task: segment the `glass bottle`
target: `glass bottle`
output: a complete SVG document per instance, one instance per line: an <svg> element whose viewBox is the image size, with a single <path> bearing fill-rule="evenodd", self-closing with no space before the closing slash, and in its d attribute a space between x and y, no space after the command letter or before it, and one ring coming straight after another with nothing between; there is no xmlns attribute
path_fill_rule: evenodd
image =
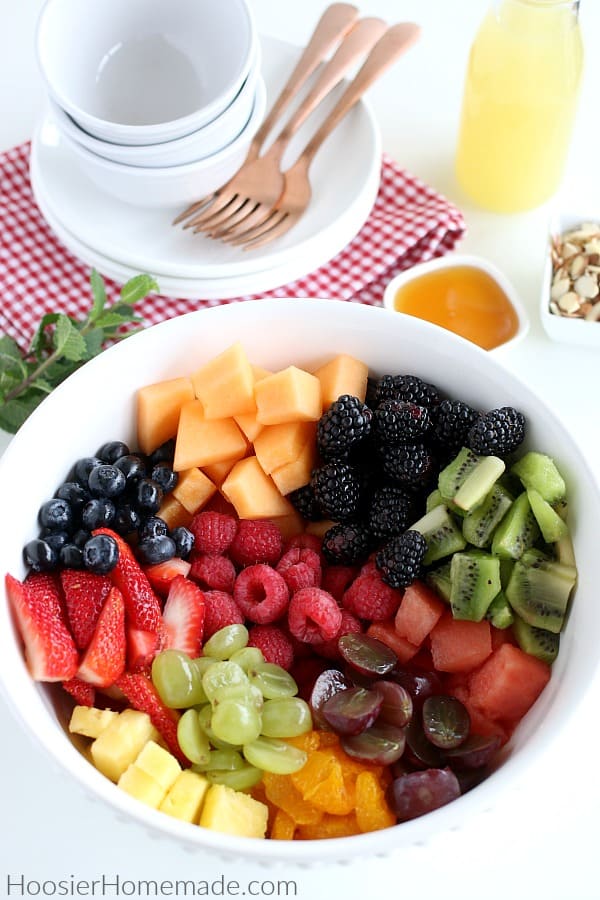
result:
<svg viewBox="0 0 600 900"><path fill-rule="evenodd" d="M483 22L472 46L466 78L456 164L458 181L473 201L487 209L500 212L515 212L533 208L548 199L559 186L570 142L583 66L583 48L578 19L579 0L496 0Z"/></svg>

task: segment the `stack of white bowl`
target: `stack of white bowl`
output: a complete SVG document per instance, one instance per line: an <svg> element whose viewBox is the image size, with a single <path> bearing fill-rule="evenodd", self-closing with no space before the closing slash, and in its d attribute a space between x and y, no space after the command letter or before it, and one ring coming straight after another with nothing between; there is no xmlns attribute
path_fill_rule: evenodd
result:
<svg viewBox="0 0 600 900"><path fill-rule="evenodd" d="M143 207L174 207L209 194L224 184L242 164L265 113L266 91L260 72L260 48L255 26L246 0L56 0L47 0L40 17L36 39L39 64L47 89L52 117L61 137L86 175L102 190L123 201Z"/></svg>

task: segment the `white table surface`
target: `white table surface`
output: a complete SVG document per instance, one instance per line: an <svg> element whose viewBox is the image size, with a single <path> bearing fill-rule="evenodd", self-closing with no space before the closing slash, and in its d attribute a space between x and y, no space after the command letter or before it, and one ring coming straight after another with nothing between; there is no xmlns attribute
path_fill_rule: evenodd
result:
<svg viewBox="0 0 600 900"><path fill-rule="evenodd" d="M597 846L600 781L597 765L599 698L590 698L565 733L514 795L499 800L494 817L468 823L460 834L438 835L428 847L400 851L390 859L311 869L270 870L244 861L226 862L201 853L190 854L171 842L152 841L141 828L121 821L58 774L22 732L0 700L0 731L3 748L0 757L0 897L23 896L14 882L10 893L7 878L31 880L30 895L46 880L46 894L62 879L156 879L193 879L214 882L210 896L219 896L220 878L235 879L250 893L259 889L249 880L265 881L262 896L275 896L276 879L295 879L297 897L320 900L334 894L345 898L415 896L431 900L469 900L511 897L551 900L598 900ZM591 463L598 459L600 352L553 343L545 335L538 320L538 303L549 206L522 215L500 216L475 210L461 194L453 176L453 159L463 79L469 46L488 0L364 0L360 11L394 21L402 17L420 22L424 30L420 44L370 92L370 97L382 129L384 150L459 205L464 212L469 230L461 249L489 257L513 280L531 317L531 332L524 342L503 355L504 363L554 405ZM40 0L0 0L0 152L30 137L44 98L34 59L33 36ZM581 17L588 50L585 79L571 155L560 203L600 212L598 86L600 82L600 57L595 46L600 38L600 1L584 0ZM304 42L325 5L325 0L251 0L260 30L291 41ZM0 433L0 454L10 438ZM118 896L109 887L104 896Z"/></svg>

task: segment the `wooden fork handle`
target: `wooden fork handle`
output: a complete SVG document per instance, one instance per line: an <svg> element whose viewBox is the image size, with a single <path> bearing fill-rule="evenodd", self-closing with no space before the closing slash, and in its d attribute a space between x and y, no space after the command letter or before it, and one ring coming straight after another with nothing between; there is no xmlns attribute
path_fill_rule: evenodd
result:
<svg viewBox="0 0 600 900"><path fill-rule="evenodd" d="M352 28L358 17L358 9L349 3L334 3L327 8L321 17L307 45L293 71L277 98L254 138L253 145L256 149L256 155L276 122L283 113L291 101L317 67L327 56L334 45Z"/></svg>
<svg viewBox="0 0 600 900"><path fill-rule="evenodd" d="M365 92L419 37L420 27L413 23L400 23L389 28L374 46L363 65L334 108L311 139L300 156L308 165L322 144L351 108L355 105Z"/></svg>

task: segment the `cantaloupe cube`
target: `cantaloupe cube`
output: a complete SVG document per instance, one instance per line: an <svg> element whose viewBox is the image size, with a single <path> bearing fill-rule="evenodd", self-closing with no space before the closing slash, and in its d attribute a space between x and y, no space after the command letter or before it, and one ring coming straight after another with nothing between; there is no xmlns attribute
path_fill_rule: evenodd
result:
<svg viewBox="0 0 600 900"><path fill-rule="evenodd" d="M115 711L107 709L98 709L94 707L79 706L75 706L72 712L69 724L69 732L96 739L105 729L106 729L113 719L117 718L119 714Z"/></svg>
<svg viewBox="0 0 600 900"><path fill-rule="evenodd" d="M182 504L170 493L164 498L158 511L157 515L164 520L170 529L176 528L182 526L186 527L191 520L192 514L188 512Z"/></svg>
<svg viewBox="0 0 600 900"><path fill-rule="evenodd" d="M197 823L209 785L209 783L203 776L190 770L184 770L178 776L161 803L159 809L169 815L180 820L192 823Z"/></svg>
<svg viewBox="0 0 600 900"><path fill-rule="evenodd" d="M208 478L206 474L199 469L194 467L179 473L179 478L176 487L172 490L172 495L189 513L194 514L205 505L216 490L216 485Z"/></svg>
<svg viewBox="0 0 600 900"><path fill-rule="evenodd" d="M239 458L244 458L242 457L235 457L233 458L214 463L208 466L204 466L202 470L219 489L223 482Z"/></svg>
<svg viewBox="0 0 600 900"><path fill-rule="evenodd" d="M265 425L299 421L318 421L322 412L321 387L319 379L307 372L294 366L289 367L265 378L256 383L254 390L256 399L257 421Z"/></svg>
<svg viewBox="0 0 600 900"><path fill-rule="evenodd" d="M253 442L260 433L264 426L257 421L257 413L255 412L233 417L235 422L250 442Z"/></svg>
<svg viewBox="0 0 600 900"><path fill-rule="evenodd" d="M265 838L268 818L268 807L247 794L235 790L223 784L213 784L207 792L199 822L200 826L223 833L248 837Z"/></svg>
<svg viewBox="0 0 600 900"><path fill-rule="evenodd" d="M114 718L91 745L91 754L95 766L112 781L117 782L122 774L134 761L146 743L150 740L156 740L160 737L147 714L128 708Z"/></svg>
<svg viewBox="0 0 600 900"><path fill-rule="evenodd" d="M247 447L246 439L232 418L207 419L204 414L202 403L198 400L193 400L182 408L178 427L173 467L176 472L196 467L200 468L222 460L244 455Z"/></svg>
<svg viewBox="0 0 600 900"><path fill-rule="evenodd" d="M275 470L295 461L300 455L305 446L309 441L315 444L316 434L316 424L312 422L291 422L274 425L265 426L254 441L254 450L262 469L268 474L272 474Z"/></svg>
<svg viewBox="0 0 600 900"><path fill-rule="evenodd" d="M321 384L323 410L327 409L340 396L346 394L357 397L364 402L366 396L368 372L367 364L347 354L339 354L327 363L315 370L314 374L319 380Z"/></svg>
<svg viewBox="0 0 600 900"><path fill-rule="evenodd" d="M252 364L251 367L255 383L265 377L269 375L274 374L271 371L259 366Z"/></svg>
<svg viewBox="0 0 600 900"><path fill-rule="evenodd" d="M304 531L304 520L298 511L294 509L288 515L271 518L270 521L278 527L284 541L286 541Z"/></svg>
<svg viewBox="0 0 600 900"><path fill-rule="evenodd" d="M253 412L256 408L254 396L254 376L251 365L241 344L237 342L209 361L194 373L191 378L196 397L202 402L206 419L221 419Z"/></svg>
<svg viewBox="0 0 600 900"><path fill-rule="evenodd" d="M305 529L306 533L312 534L320 538L323 538L324 534L337 523L329 519L325 520L321 520L308 523Z"/></svg>
<svg viewBox="0 0 600 900"><path fill-rule="evenodd" d="M234 507L239 517L261 519L289 515L293 509L292 505L283 497L270 477L264 472L255 455L238 460L221 486L221 491L226 498Z"/></svg>
<svg viewBox="0 0 600 900"><path fill-rule="evenodd" d="M138 447L145 453L151 453L164 442L176 435L180 411L183 405L194 398L194 392L192 384L189 378L177 378L152 384L141 388L137 393L137 439Z"/></svg>
<svg viewBox="0 0 600 900"><path fill-rule="evenodd" d="M282 466L271 473L271 477L282 494L286 495L308 483L310 480L312 470L316 463L317 454L316 445L314 439L309 439L304 446L296 459Z"/></svg>
<svg viewBox="0 0 600 900"><path fill-rule="evenodd" d="M133 764L122 773L117 782L119 787L127 793L143 803L153 808L157 809L164 798L166 791L156 780Z"/></svg>

